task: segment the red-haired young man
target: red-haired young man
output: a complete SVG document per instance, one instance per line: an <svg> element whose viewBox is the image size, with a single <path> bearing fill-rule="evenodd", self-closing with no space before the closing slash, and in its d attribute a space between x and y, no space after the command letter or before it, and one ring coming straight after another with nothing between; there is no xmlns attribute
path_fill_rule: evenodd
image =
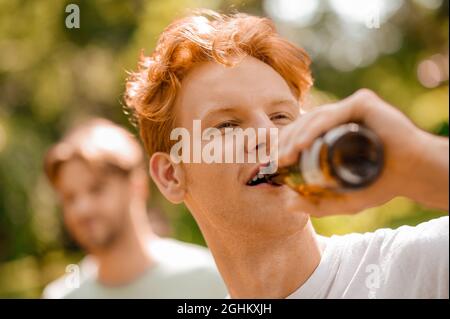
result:
<svg viewBox="0 0 450 319"><path fill-rule="evenodd" d="M309 66L310 62L306 52L280 36L269 19L242 14L224 15L212 12L190 16L176 21L164 30L152 55L141 57L139 70L128 79L126 102L134 111L140 127L140 134L150 158L150 173L162 194L173 203L184 203L195 218L214 257L232 298L448 298L448 216L413 227L404 227L394 230L387 229L365 234L353 234L322 239L315 232L309 216L324 216L342 213L354 213L386 202L396 196L406 196L425 205L448 211L448 139L437 137L420 130L400 112L367 90L362 90L342 101L301 113L303 101L312 83ZM169 155L174 142L170 138L171 130L182 127L193 133L194 120L201 120L203 129L216 128L226 136L228 128L279 128L279 167L293 164L301 151L308 147L316 137L339 124L354 121L362 122L380 136L385 148L385 167L380 178L366 189L331 198L322 198L318 203L301 196L286 186L278 186L265 183L249 184L264 163L207 163L177 162ZM249 155L256 149L247 143L243 151ZM373 272L377 278L372 285L368 277Z"/></svg>

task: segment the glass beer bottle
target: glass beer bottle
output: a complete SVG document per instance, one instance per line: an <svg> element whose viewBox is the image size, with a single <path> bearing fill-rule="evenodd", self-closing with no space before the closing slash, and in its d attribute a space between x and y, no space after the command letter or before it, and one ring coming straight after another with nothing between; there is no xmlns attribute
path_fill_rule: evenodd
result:
<svg viewBox="0 0 450 319"><path fill-rule="evenodd" d="M309 148L301 152L298 161L293 165L287 167L279 168L277 172L267 177L270 182L277 184L285 184L303 195L317 195L329 193L340 193L363 188L374 182L382 172L384 160L383 146L377 135L363 125L356 123L348 123L333 128L315 140Z"/></svg>

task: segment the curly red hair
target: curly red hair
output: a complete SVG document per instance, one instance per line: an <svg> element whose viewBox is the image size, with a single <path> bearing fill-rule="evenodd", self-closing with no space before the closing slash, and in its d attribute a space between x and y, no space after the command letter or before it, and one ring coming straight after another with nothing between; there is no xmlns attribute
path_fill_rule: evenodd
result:
<svg viewBox="0 0 450 319"><path fill-rule="evenodd" d="M229 15L219 14L215 12L202 10L200 13L177 20L172 23L163 31L151 56L141 54L137 72L131 73L126 84L125 101L126 105L131 111L139 127L142 140L149 156L158 151L169 152L171 145L170 132L173 128L175 115L173 110L173 106L177 92L185 75L196 63L212 61L229 66L235 65L243 56L248 55L256 58L269 65L284 78L299 101L301 101L312 84L312 79L310 69L310 59L305 51L283 38L277 33L273 22L269 19L240 13Z"/></svg>

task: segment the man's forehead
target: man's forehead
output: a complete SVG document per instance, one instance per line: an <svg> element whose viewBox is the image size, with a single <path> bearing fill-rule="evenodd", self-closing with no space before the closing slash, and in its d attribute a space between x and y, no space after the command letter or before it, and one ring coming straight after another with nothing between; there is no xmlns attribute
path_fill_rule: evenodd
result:
<svg viewBox="0 0 450 319"><path fill-rule="evenodd" d="M76 176L76 181L83 181L90 180L94 179L94 171L92 167L84 160L77 157L66 160L60 164L57 175L57 183L61 186L69 186L74 183L73 177Z"/></svg>
<svg viewBox="0 0 450 319"><path fill-rule="evenodd" d="M72 158L62 164L57 175L56 182L57 188L61 191L71 191L79 188L80 187L87 187L95 185L110 183L110 182L120 175L107 169L107 166L96 165L80 158Z"/></svg>
<svg viewBox="0 0 450 319"><path fill-rule="evenodd" d="M245 57L240 63L232 67L227 67L215 62L207 62L200 64L192 69L183 81L177 101L182 113L189 111L192 115L198 118L204 112L214 108L228 108L244 104L265 103L274 103L291 100L291 103L297 103L289 87L284 79L273 69L268 65L258 59L251 57Z"/></svg>
<svg viewBox="0 0 450 319"><path fill-rule="evenodd" d="M245 56L240 62L233 66L228 66L215 62L205 62L198 64L190 70L182 82L182 88L201 90L217 93L225 92L229 89L233 89L242 88L243 84L248 89L257 89L261 86L269 84L273 85L277 82L281 82L287 86L287 84L280 74L275 71L271 66L251 56ZM226 87L223 83L227 83Z"/></svg>

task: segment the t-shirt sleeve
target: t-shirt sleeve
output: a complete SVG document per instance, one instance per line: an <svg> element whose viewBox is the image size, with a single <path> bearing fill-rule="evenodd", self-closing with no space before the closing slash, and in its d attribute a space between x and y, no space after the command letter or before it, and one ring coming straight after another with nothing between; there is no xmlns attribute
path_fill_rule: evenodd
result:
<svg viewBox="0 0 450 319"><path fill-rule="evenodd" d="M380 235L383 239L380 247L379 264L381 271L380 294L388 298L448 298L449 280L449 220L446 216L423 223L414 227L403 226L395 230L387 231L380 230L374 233L376 237Z"/></svg>
<svg viewBox="0 0 450 319"><path fill-rule="evenodd" d="M291 294L288 298L375 298L379 299L394 298L449 298L449 219L447 215L415 226L403 226L396 229L380 229L374 232L361 234L355 233L342 236L333 236L326 239L326 246L320 264L310 277L298 290Z"/></svg>

